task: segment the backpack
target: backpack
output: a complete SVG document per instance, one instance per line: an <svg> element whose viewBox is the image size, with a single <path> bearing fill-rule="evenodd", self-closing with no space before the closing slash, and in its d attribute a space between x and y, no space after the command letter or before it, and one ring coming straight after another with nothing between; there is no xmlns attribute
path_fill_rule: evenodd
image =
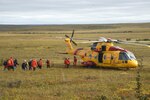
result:
<svg viewBox="0 0 150 100"><path fill-rule="evenodd" d="M8 60L7 63L8 66L11 66L12 65L11 60Z"/></svg>
<svg viewBox="0 0 150 100"><path fill-rule="evenodd" d="M4 61L3 64L5 67L7 65L7 61Z"/></svg>

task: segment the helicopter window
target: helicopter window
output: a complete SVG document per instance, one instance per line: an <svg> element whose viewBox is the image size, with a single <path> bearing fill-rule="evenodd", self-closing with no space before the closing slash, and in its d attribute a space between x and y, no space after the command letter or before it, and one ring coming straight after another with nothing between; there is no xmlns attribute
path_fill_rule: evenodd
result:
<svg viewBox="0 0 150 100"><path fill-rule="evenodd" d="M102 47L102 51L106 51L106 45L103 45Z"/></svg>
<svg viewBox="0 0 150 100"><path fill-rule="evenodd" d="M94 42L96 43L93 43L92 47L91 45L91 50L95 50L98 43L99 42Z"/></svg>
<svg viewBox="0 0 150 100"><path fill-rule="evenodd" d="M106 55L104 55L104 61L106 59Z"/></svg>
<svg viewBox="0 0 150 100"><path fill-rule="evenodd" d="M129 60L130 59L126 53L124 52L120 52L119 56L119 60Z"/></svg>
<svg viewBox="0 0 150 100"><path fill-rule="evenodd" d="M131 60L132 59L136 59L136 58L133 53L128 51L127 53Z"/></svg>

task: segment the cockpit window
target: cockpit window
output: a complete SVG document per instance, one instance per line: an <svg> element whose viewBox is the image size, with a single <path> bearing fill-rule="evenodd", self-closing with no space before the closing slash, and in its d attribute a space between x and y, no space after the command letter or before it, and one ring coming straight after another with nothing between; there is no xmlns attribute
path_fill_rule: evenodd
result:
<svg viewBox="0 0 150 100"><path fill-rule="evenodd" d="M127 53L130 59L136 59L136 58L133 53L128 51Z"/></svg>
<svg viewBox="0 0 150 100"><path fill-rule="evenodd" d="M119 60L129 60L130 59L126 53L124 52L120 52L119 56Z"/></svg>
<svg viewBox="0 0 150 100"><path fill-rule="evenodd" d="M128 51L129 52L120 52L119 56L119 60L135 60L136 58L133 53Z"/></svg>

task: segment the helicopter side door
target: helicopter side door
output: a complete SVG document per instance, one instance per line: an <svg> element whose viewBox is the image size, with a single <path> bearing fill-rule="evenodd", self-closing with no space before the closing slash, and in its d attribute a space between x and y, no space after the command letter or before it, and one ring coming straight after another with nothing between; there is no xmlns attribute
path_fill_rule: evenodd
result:
<svg viewBox="0 0 150 100"><path fill-rule="evenodd" d="M98 62L101 63L103 63L103 53L101 52L99 52L98 58Z"/></svg>
<svg viewBox="0 0 150 100"><path fill-rule="evenodd" d="M111 64L111 58L112 60L111 56L112 57L111 53L104 53L103 58L103 63L106 64Z"/></svg>

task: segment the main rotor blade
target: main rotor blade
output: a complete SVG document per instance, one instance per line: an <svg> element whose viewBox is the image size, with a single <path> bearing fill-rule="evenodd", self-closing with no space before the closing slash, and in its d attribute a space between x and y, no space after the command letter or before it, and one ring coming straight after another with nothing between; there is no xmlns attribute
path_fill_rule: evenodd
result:
<svg viewBox="0 0 150 100"><path fill-rule="evenodd" d="M72 43L77 46L77 43L72 40Z"/></svg>
<svg viewBox="0 0 150 100"><path fill-rule="evenodd" d="M65 35L65 37L70 38L68 35Z"/></svg>
<svg viewBox="0 0 150 100"><path fill-rule="evenodd" d="M131 42L127 42L123 41L125 42L118 42L124 44L136 45L143 46L150 47L150 45L146 44L143 44Z"/></svg>
<svg viewBox="0 0 150 100"><path fill-rule="evenodd" d="M74 30L73 30L71 38L72 39L74 35Z"/></svg>
<svg viewBox="0 0 150 100"><path fill-rule="evenodd" d="M76 43L81 43L85 44L98 42L100 41L81 41L83 42L78 42Z"/></svg>

